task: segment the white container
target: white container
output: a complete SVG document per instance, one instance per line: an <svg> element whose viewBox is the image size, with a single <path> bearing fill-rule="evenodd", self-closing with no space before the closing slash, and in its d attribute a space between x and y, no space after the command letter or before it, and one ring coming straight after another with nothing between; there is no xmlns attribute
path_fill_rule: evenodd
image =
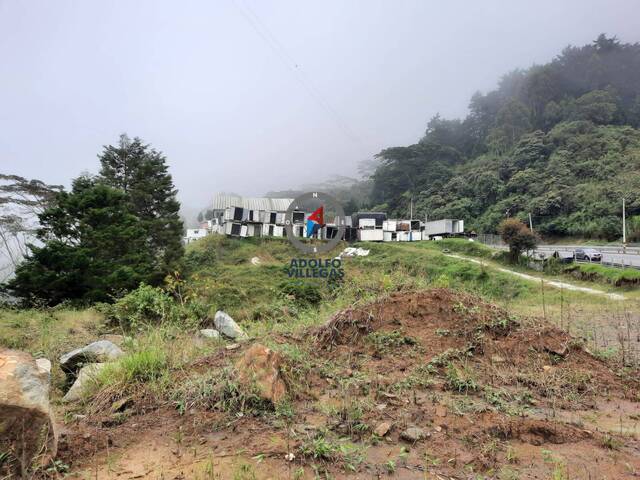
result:
<svg viewBox="0 0 640 480"><path fill-rule="evenodd" d="M358 228L363 229L375 229L376 225L376 220L372 218L361 218L363 219L359 219L359 221Z"/></svg>
<svg viewBox="0 0 640 480"><path fill-rule="evenodd" d="M464 233L464 220L446 219L441 220L433 221L425 223L425 232L430 236L439 235L443 235L460 234Z"/></svg>
<svg viewBox="0 0 640 480"><path fill-rule="evenodd" d="M379 229L369 229L365 230L358 230L358 241L384 241L384 234L383 230Z"/></svg>
<svg viewBox="0 0 640 480"><path fill-rule="evenodd" d="M384 231L383 229L383 241L386 242L394 241L393 235L394 237L394 232L388 231Z"/></svg>
<svg viewBox="0 0 640 480"><path fill-rule="evenodd" d="M387 221L383 221L383 230L389 232L395 232L397 229L397 221L395 220L385 220Z"/></svg>

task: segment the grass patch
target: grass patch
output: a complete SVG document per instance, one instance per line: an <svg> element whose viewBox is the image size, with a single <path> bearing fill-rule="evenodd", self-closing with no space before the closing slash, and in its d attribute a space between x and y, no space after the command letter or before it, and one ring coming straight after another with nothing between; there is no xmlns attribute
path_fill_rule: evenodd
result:
<svg viewBox="0 0 640 480"><path fill-rule="evenodd" d="M412 337L405 335L402 332L395 330L387 332L385 331L376 331L369 334L364 340L372 345L377 355L384 355L384 354L397 349L403 346L412 346L417 344L416 340Z"/></svg>
<svg viewBox="0 0 640 480"><path fill-rule="evenodd" d="M585 281L590 281L612 285L617 287L628 286L636 286L640 284L640 270L634 269L621 269L595 264L581 264L577 263L564 268L564 272L569 274L575 278Z"/></svg>
<svg viewBox="0 0 640 480"><path fill-rule="evenodd" d="M446 250L464 255L489 259L493 257L496 252L492 249L481 243L476 241L471 241L468 239L458 239L452 238L433 242L434 245L441 250Z"/></svg>

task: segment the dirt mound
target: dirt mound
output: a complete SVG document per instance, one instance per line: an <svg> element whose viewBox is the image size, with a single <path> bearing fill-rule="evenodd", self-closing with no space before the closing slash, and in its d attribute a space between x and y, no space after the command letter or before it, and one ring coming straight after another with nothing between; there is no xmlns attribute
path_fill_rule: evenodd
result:
<svg viewBox="0 0 640 480"><path fill-rule="evenodd" d="M447 366L452 376L459 364L471 365L483 383L508 385L521 384L536 387L542 397L561 396L563 389L575 390L578 396L572 399L578 402L597 389L624 390L624 386L606 365L583 348L582 343L562 330L531 319L521 321L502 309L473 296L445 289L435 289L421 292L397 293L363 307L347 309L338 313L315 332L315 344L329 355L338 354L346 349L352 353L372 356L372 361L368 365L388 379L393 377L394 370L403 372L424 365L433 372Z"/></svg>
<svg viewBox="0 0 640 480"><path fill-rule="evenodd" d="M631 373L624 377L584 349L581 343L563 331L533 319L520 319L474 296L443 289L416 292L400 292L366 305L341 311L310 335L271 334L260 340L267 348L249 342L231 350L224 347L175 374L177 389L154 410L145 406L144 397L136 397L124 422L112 425L89 418L72 427L63 444L64 459L72 463L78 458L73 451L104 460L113 449L126 453L118 468L135 478L155 478L169 471L177 478L195 478L213 470L224 478L253 478L242 470L255 463L255 478L312 478L320 476L335 478L381 478L397 470L398 478L424 478L427 472L441 478L466 478L484 471L492 478L573 478L574 471L590 471L597 477L622 478L630 472L640 471L640 444L636 438L638 386ZM269 379L281 374L288 391L285 399L265 402L243 387L243 374L258 380L244 358L255 349L278 360L266 369ZM153 457L162 463L154 470L139 473L134 467L150 455L147 441L162 453Z"/></svg>

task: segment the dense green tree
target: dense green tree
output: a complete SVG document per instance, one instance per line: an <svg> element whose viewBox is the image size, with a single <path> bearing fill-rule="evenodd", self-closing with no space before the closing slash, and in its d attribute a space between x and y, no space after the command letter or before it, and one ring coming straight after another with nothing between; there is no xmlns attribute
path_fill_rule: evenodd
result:
<svg viewBox="0 0 640 480"><path fill-rule="evenodd" d="M549 236L569 235L613 240L621 236L621 198L624 193L640 191L640 108L640 44L627 44L601 34L593 43L580 47L568 47L551 62L524 70L515 70L501 78L498 88L485 94L475 92L469 104L469 113L465 119L445 119L437 115L428 122L425 134L418 144L384 149L377 157L381 162L373 174L372 204L386 207L392 216L405 216L408 212L408 199L416 199L418 213L432 219L454 217L464 218L469 229L494 234L501 221L508 217L525 218L532 214L536 231ZM632 196L627 203L628 215L640 215L640 199Z"/></svg>
<svg viewBox="0 0 640 480"><path fill-rule="evenodd" d="M77 300L83 302L108 301L114 296L136 287L151 276L152 254L146 246L145 231L139 218L132 212L130 203L125 193L85 176L74 181L70 192L59 192L50 206L39 215L40 227L37 232L38 245L31 245L29 257L17 267L15 277L6 284L9 292L31 304L54 305L65 300Z"/></svg>
<svg viewBox="0 0 640 480"><path fill-rule="evenodd" d="M179 216L179 203L176 197L177 193L167 166L164 155L144 143L138 138L131 139L124 133L120 138L117 146L107 145L99 157L101 165L100 178L104 184L123 191L130 205L132 213L137 216L144 231L143 237L153 255L152 264L153 277L149 283L158 284L166 274L176 269L183 254L182 236L183 232L183 224Z"/></svg>

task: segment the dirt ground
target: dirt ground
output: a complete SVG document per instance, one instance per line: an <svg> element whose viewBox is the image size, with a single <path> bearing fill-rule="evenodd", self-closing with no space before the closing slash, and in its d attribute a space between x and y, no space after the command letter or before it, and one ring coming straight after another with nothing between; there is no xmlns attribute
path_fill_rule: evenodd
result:
<svg viewBox="0 0 640 480"><path fill-rule="evenodd" d="M619 479L640 477L640 381L636 371L603 362L565 332L534 319L515 319L507 312L465 294L444 289L396 294L368 305L339 312L324 326L297 337L275 337L270 340L277 346L294 345L303 355L285 357L287 368L282 373L292 397L290 414L229 412L196 403L181 411L169 400L162 401L143 392L119 406L120 413L105 410L70 419L61 432L58 463L71 471L70 478L116 479L298 479L302 478L503 479ZM235 363L249 346L244 345L236 350L225 350L196 362L191 371L181 373L176 382Z"/></svg>

